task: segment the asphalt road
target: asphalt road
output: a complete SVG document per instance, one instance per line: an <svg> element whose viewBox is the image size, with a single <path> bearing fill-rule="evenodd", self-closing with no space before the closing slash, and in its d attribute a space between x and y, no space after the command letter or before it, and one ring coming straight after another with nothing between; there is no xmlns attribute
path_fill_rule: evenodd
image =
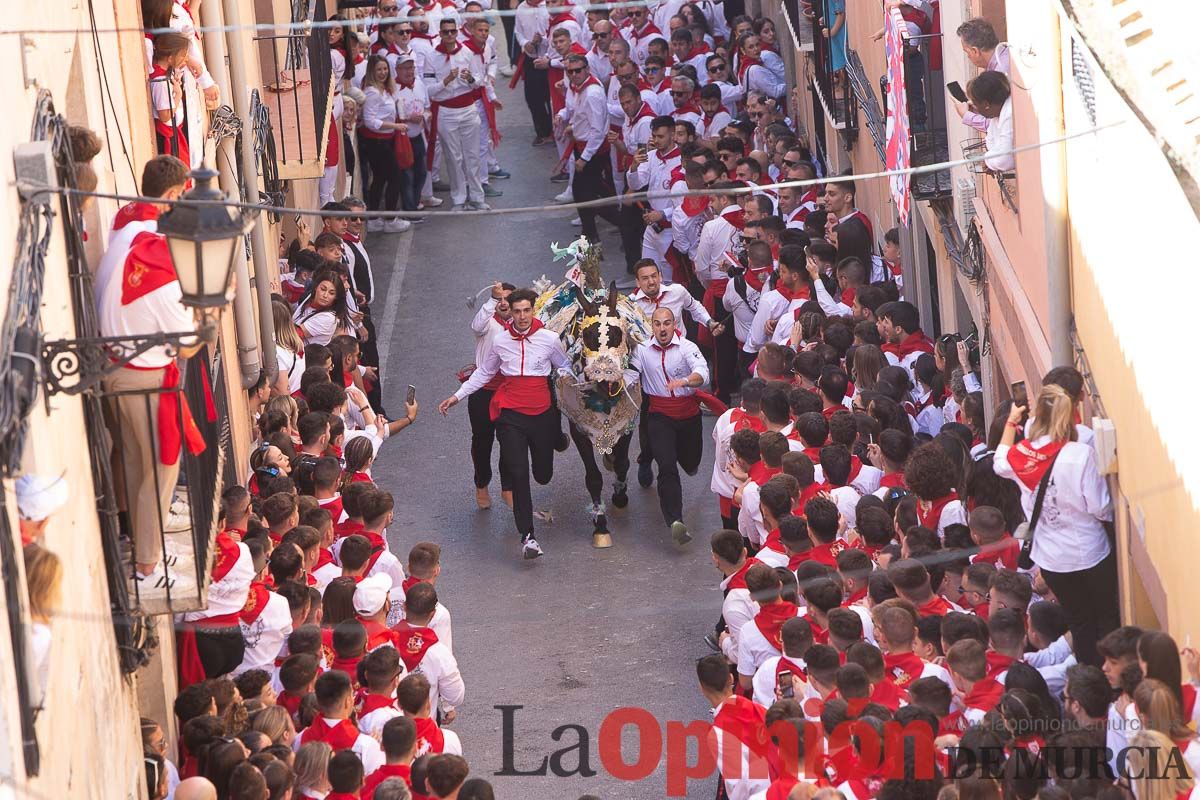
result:
<svg viewBox="0 0 1200 800"><path fill-rule="evenodd" d="M676 549L660 516L654 491L639 488L632 468L629 507L609 514L614 546L606 551L592 549L582 465L574 448L557 456L552 484L534 488L534 508L552 515L552 523L539 522L537 535L547 554L534 562L522 561L510 510L499 501L498 477L493 482L494 507L476 510L468 449L469 425L464 403L443 420L435 406L458 386L454 373L474 358L467 297L496 279L523 285L544 273L557 281L566 268L550 259L549 243L565 244L579 234L568 212L433 219L402 235L375 234L369 244L379 288L373 307L381 343L385 405L394 417L402 413L406 384L416 384L421 410L417 424L384 445L373 471L377 482L396 496L396 518L388 533L391 548L403 561L415 541L435 541L444 548L439 594L452 613L456 655L466 682L466 701L452 727L460 734L473 774L491 779L500 798L574 800L587 792L605 798L664 798L666 723L708 718L708 708L695 683L694 660L708 651L701 640L719 614L721 595L706 541L721 524L709 486L711 446L697 476L684 479L685 519L696 539L688 546ZM547 204L563 186L547 180L556 159L553 147L531 148L533 132L522 96L502 88L500 158L514 178L494 183L505 195L490 202L497 208ZM641 749L633 728L626 729L624 760L655 766L641 781L615 778L601 761L601 724L613 710L629 706L645 709L655 720ZM614 231L601 222L607 248L606 279L624 279L624 263ZM555 750L576 747L559 759L559 771L575 775L514 776L496 773L534 770ZM580 775L580 730L553 732L561 725L580 725L586 732L588 777ZM688 797L712 798L716 776L688 783ZM513 735L504 737L504 713L496 706L523 706L511 712ZM659 755L652 730L664 736ZM611 766L614 737L607 736ZM611 475L606 480L605 500L611 493Z"/></svg>

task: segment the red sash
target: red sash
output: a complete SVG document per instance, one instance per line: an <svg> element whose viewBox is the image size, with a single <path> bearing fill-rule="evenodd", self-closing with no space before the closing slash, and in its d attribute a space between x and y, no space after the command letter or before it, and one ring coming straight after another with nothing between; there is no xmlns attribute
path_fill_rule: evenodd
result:
<svg viewBox="0 0 1200 800"><path fill-rule="evenodd" d="M438 642L438 637L432 629L422 626L412 626L406 620L402 620L392 629L398 637L398 650L401 658L410 672L416 669L430 647Z"/></svg>
<svg viewBox="0 0 1200 800"><path fill-rule="evenodd" d="M1052 441L1039 448L1032 447L1028 440L1023 440L1008 450L1007 460L1021 482L1032 491L1036 490L1045 473L1049 470L1059 452L1065 445L1067 441Z"/></svg>
<svg viewBox="0 0 1200 800"><path fill-rule="evenodd" d="M663 397L655 395L647 395L649 400L649 412L661 414L675 420L686 420L696 416L700 411L700 401L695 395L689 395L674 397Z"/></svg>
<svg viewBox="0 0 1200 800"><path fill-rule="evenodd" d="M305 731L303 739L305 744L312 742L324 742L330 745L334 752L338 752L352 748L361 732L349 719L341 720L330 726L324 717L318 716Z"/></svg>
<svg viewBox="0 0 1200 800"><path fill-rule="evenodd" d="M502 410L507 408L526 415L535 416L546 412L552 406L547 376L505 376L503 381L495 391L489 405L489 413L492 421L497 420Z"/></svg>
<svg viewBox="0 0 1200 800"><path fill-rule="evenodd" d="M782 600L775 602L763 604L754 618L755 625L770 644L782 653L782 643L781 628L784 622L797 616L799 609L797 605L787 601Z"/></svg>

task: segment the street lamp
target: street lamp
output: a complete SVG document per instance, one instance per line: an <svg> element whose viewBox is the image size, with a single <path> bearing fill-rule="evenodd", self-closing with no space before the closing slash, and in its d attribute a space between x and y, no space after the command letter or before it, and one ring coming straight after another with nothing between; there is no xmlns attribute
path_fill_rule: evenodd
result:
<svg viewBox="0 0 1200 800"><path fill-rule="evenodd" d="M206 166L202 166L191 173L195 186L181 197L182 203L177 203L158 220L158 232L165 236L182 292L181 302L187 306L204 309L221 308L229 302L228 292L240 244L253 223L252 218L224 205L227 195L211 186L218 173ZM193 205L185 201L200 201Z"/></svg>

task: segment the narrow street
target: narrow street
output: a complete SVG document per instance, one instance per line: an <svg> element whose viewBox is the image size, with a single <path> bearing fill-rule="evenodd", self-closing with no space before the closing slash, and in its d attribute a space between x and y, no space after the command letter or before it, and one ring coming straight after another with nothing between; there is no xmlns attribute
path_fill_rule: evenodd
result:
<svg viewBox="0 0 1200 800"><path fill-rule="evenodd" d="M455 372L473 359L473 342L467 298L495 279L525 285L543 274L557 283L566 267L551 261L549 243L565 244L580 234L567 210L555 213L433 219L400 236L375 236L370 246L379 288L374 311L379 328L387 410L399 416L407 383L416 384L421 410L418 424L383 446L373 472L378 483L396 496L396 519L389 531L390 548L402 559L415 541L435 541L443 546L443 572L437 587L454 620L457 658L467 685L467 700L452 728L460 735L473 772L493 780L498 796L562 800L590 792L606 798L661 798L666 793L662 765L651 778L632 785L614 778L600 765L597 740L601 722L611 710L625 706L645 707L664 728L667 721L703 718L708 712L693 679L695 659L709 651L702 642L720 611L719 574L711 564L706 537L721 525L709 486L711 447L696 477L684 479L686 519L695 541L677 550L660 515L654 491L636 486L636 466L629 472L631 504L624 510L608 509L614 548L592 549L582 465L574 448L557 455L554 482L534 489L535 508L553 521L538 521L538 537L547 554L535 562L522 561L510 511L500 502L498 478L493 479L493 508L484 512L475 508L468 451L469 429L465 403L441 418L435 405L457 387ZM563 185L547 181L555 160L553 147L531 148L532 129L520 94L503 90L501 157L514 178L494 183L505 195L490 202L497 208L548 204ZM571 731L555 743L550 733L560 725L582 725L590 735L590 777L508 777L498 774L504 766L503 716L497 705L517 705L512 765L521 772L535 769L547 755L578 742ZM606 244L605 280L626 278L615 232L601 222ZM693 784L689 796L708 797L715 790L714 780ZM627 764L636 761L632 728L625 738ZM577 752L561 759L567 772L579 765ZM609 475L604 499L612 495Z"/></svg>

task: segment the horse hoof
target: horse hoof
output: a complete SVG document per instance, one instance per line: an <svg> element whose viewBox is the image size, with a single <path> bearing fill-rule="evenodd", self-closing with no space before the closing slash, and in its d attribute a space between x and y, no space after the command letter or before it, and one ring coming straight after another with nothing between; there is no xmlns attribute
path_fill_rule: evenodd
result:
<svg viewBox="0 0 1200 800"><path fill-rule="evenodd" d="M610 534L606 532L598 532L593 533L593 547L597 549L604 549L612 547L612 539Z"/></svg>
<svg viewBox="0 0 1200 800"><path fill-rule="evenodd" d="M629 498L625 488L618 491L614 491L611 500L612 504L615 508L622 509L628 506Z"/></svg>

